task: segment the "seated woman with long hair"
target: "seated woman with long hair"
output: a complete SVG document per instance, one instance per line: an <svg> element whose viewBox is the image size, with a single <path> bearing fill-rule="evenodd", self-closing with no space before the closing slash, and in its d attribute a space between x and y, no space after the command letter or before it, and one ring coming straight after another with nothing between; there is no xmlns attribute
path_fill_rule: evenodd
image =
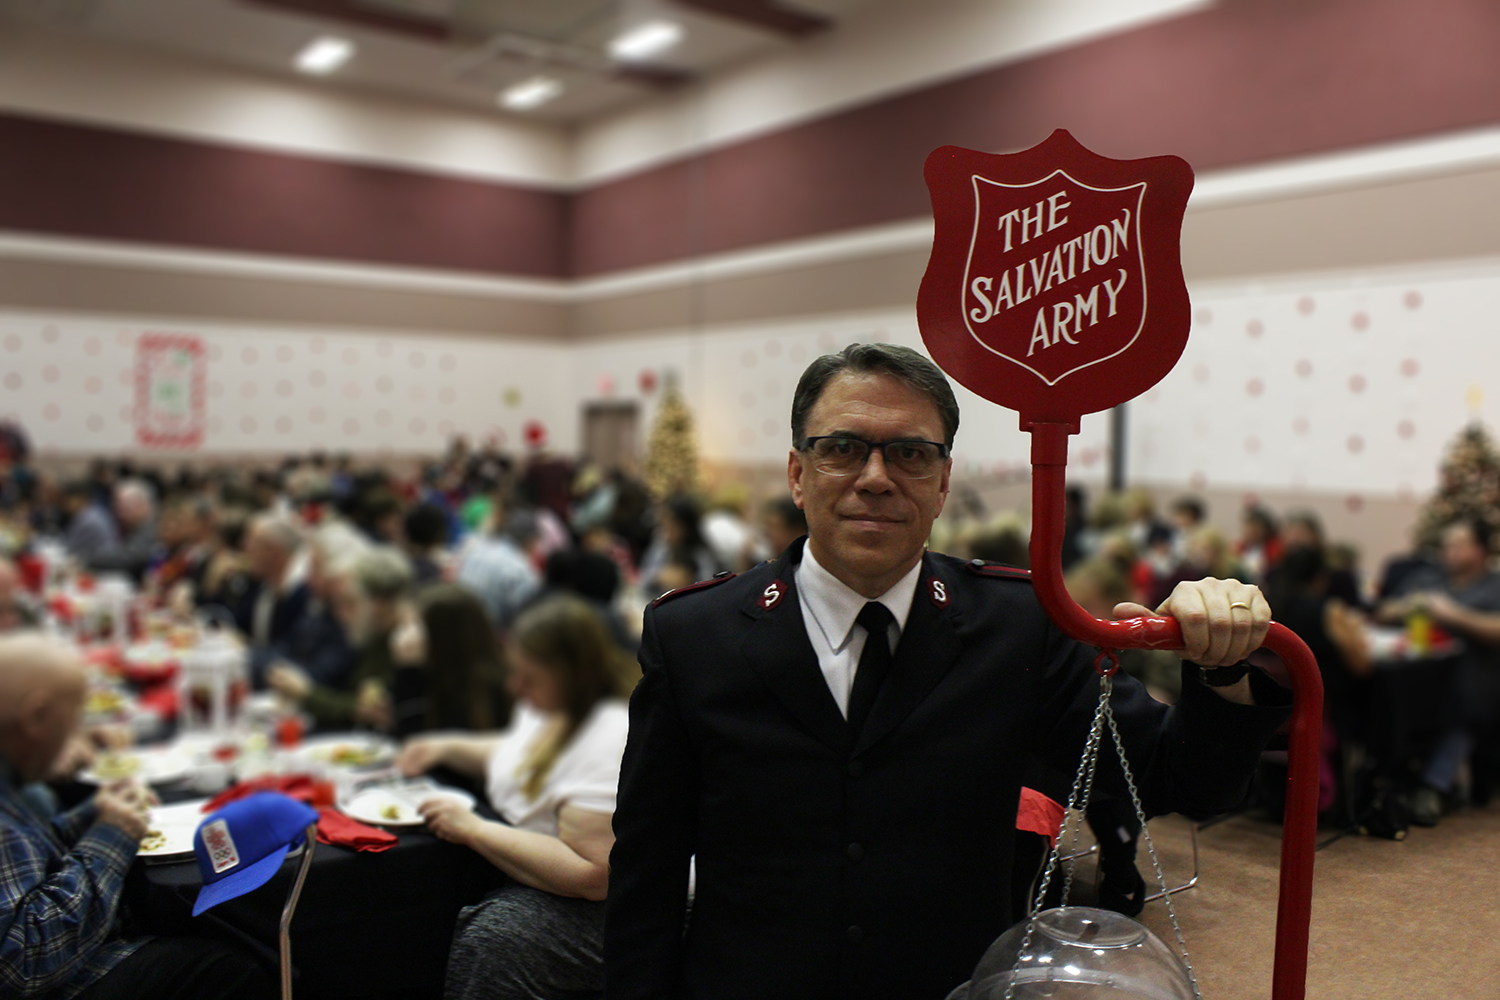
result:
<svg viewBox="0 0 1500 1000"><path fill-rule="evenodd" d="M418 592L414 605L404 610L403 621L390 640L396 667L392 691L394 703L394 733L399 737L439 730L493 731L504 727L510 718L511 702L503 682L503 659L483 605L473 593L457 584L434 584Z"/></svg>
<svg viewBox="0 0 1500 1000"><path fill-rule="evenodd" d="M581 599L563 596L539 603L516 620L507 652L510 688L517 701L509 726L498 734L450 734L416 738L405 744L397 763L410 776L441 765L484 780L491 805L504 821L489 821L450 801L435 800L423 805L423 817L436 836L474 849L515 880L460 914L450 956L445 993L446 997L544 1000L600 993L603 988L602 934L617 784L628 728L627 698L640 674L614 644L595 612Z"/></svg>

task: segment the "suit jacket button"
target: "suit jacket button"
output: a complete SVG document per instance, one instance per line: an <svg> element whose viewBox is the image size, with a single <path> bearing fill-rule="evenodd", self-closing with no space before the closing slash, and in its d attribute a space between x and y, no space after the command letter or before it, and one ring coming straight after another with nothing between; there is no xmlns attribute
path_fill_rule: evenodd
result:
<svg viewBox="0 0 1500 1000"><path fill-rule="evenodd" d="M864 930L859 925L850 925L846 931L846 937L849 942L858 944L864 938Z"/></svg>
<svg viewBox="0 0 1500 1000"><path fill-rule="evenodd" d="M850 843L846 848L846 854L850 861L854 862L858 862L862 860L865 852L861 844L857 843Z"/></svg>
<svg viewBox="0 0 1500 1000"><path fill-rule="evenodd" d="M862 760L853 760L848 765L847 772L850 777L857 778L862 777L865 772L865 766Z"/></svg>

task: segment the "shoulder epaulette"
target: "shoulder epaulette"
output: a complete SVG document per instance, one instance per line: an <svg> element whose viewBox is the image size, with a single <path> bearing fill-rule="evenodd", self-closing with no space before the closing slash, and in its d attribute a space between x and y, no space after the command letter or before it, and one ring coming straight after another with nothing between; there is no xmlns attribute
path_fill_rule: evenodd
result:
<svg viewBox="0 0 1500 1000"><path fill-rule="evenodd" d="M711 578L693 583L689 585L666 592L652 601L650 607L655 608L666 602L686 594L716 586L734 578L737 574L726 570L716 574Z"/></svg>
<svg viewBox="0 0 1500 1000"><path fill-rule="evenodd" d="M973 574L986 577L1016 580L1030 583L1031 577L1029 570L976 558L969 560L966 564L967 569Z"/></svg>

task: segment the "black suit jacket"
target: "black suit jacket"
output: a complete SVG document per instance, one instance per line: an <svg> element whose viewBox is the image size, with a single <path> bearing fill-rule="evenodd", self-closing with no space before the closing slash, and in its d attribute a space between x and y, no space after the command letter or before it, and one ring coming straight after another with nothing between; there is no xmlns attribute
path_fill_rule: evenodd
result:
<svg viewBox="0 0 1500 1000"><path fill-rule="evenodd" d="M1045 618L1023 573L1000 577L948 557L928 554L891 670L862 732L854 740L828 689L805 629L793 581L800 543L777 560L714 586L667 599L646 614L641 656L644 676L631 701L631 730L622 768L605 939L607 1000L653 997L939 1000L968 977L987 946L1019 915L1009 912L1011 851L1022 772L1037 755L1051 769L1075 769L1097 701L1094 650L1065 637ZM1213 813L1238 803L1265 739L1287 715L1284 709L1232 705L1193 682L1176 710L1158 704L1122 674L1113 703L1148 810ZM684 934L689 857L697 858L696 899Z"/></svg>

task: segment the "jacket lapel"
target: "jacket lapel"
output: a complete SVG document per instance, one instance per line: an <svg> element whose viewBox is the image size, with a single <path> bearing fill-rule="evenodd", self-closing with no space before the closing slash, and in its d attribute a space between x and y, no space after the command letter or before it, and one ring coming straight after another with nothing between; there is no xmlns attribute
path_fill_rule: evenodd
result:
<svg viewBox="0 0 1500 1000"><path fill-rule="evenodd" d="M846 724L828 687L807 633L795 586L795 572L803 542L798 541L773 565L778 596L768 607L765 590L742 610L753 620L740 651L801 727L834 751L845 753L848 745Z"/></svg>
<svg viewBox="0 0 1500 1000"><path fill-rule="evenodd" d="M951 596L954 591L953 582L938 571L937 562L924 553L921 574L907 621L894 655L890 671L854 748L854 753L858 754L893 730L923 701L956 661L962 647L955 624L956 611Z"/></svg>

